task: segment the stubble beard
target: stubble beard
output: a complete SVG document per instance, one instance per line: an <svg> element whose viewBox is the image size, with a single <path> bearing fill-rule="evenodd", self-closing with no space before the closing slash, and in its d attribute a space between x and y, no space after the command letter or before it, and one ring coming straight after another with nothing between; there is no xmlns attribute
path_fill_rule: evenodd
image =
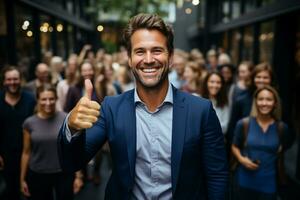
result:
<svg viewBox="0 0 300 200"><path fill-rule="evenodd" d="M132 72L134 76L136 81L136 85L138 86L138 85L142 87L145 90L156 90L161 88L168 77L169 68L167 67L163 67L163 64L161 63L158 64L161 66L162 66L163 70L161 74L157 77L158 81L154 84L148 85L150 84L145 83L140 76L137 71L140 69L132 69ZM168 66L168 63L165 65ZM140 68L139 66L138 68Z"/></svg>
<svg viewBox="0 0 300 200"><path fill-rule="evenodd" d="M6 91L9 95L14 96L18 96L19 95L21 91L21 87L19 85L16 90L12 91L9 87L10 86L5 86L5 93Z"/></svg>

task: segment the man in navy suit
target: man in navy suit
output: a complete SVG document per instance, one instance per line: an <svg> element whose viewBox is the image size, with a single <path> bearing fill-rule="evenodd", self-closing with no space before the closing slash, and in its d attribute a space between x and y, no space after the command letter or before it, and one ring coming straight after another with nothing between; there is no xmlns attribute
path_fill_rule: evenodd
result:
<svg viewBox="0 0 300 200"><path fill-rule="evenodd" d="M173 50L173 31L158 15L146 14L139 14L131 19L124 32L124 36L129 58L129 64L136 79L136 88L121 95L105 98L101 106L97 103L90 100L93 86L88 79L85 83L86 96L82 97L75 107L68 116L60 132L58 140L61 165L64 170L77 170L84 166L92 158L105 142L109 142L113 164L112 174L106 189L106 199L224 199L228 178L227 163L223 136L219 122L211 103L207 100L184 93L173 87L168 80L168 72L172 62Z"/></svg>

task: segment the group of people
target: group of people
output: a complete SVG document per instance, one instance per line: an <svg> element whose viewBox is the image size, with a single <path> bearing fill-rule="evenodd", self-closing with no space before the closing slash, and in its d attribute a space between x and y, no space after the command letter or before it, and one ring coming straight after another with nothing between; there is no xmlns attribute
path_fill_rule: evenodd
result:
<svg viewBox="0 0 300 200"><path fill-rule="evenodd" d="M1 199L20 200L20 194L30 199L73 199L84 183L82 179L87 176L84 169L91 159L95 159L94 182L99 183L99 166L101 162L101 147L110 152L112 161L112 174L107 186L106 199L261 199L276 200L278 193L278 184L285 185L287 180L284 174L283 158L285 150L289 147L289 131L287 125L281 121L281 107L271 65L264 62L254 66L250 61L243 61L236 68L232 63L230 57L222 51L210 50L205 58L199 50L194 49L189 53L173 47L173 30L159 16L150 14L139 14L131 19L124 31L125 48L114 54L108 54L101 48L94 54L91 45L85 45L79 55L71 54L66 63L59 56L48 56L36 66L35 79L23 85L22 75L17 67L4 67L2 71L2 89L0 93L0 163L6 183L6 190Z"/></svg>

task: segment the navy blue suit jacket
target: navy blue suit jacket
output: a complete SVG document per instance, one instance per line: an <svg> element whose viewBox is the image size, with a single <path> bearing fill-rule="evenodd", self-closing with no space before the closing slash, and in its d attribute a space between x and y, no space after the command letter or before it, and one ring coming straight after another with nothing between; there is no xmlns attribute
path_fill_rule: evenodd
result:
<svg viewBox="0 0 300 200"><path fill-rule="evenodd" d="M219 122L212 105L208 100L185 93L173 88L173 112L172 133L171 166L172 189L173 199L224 199L228 176L227 162L224 144L224 139ZM107 97L102 104L100 118L92 128L88 129L77 137L73 137L70 143L66 140L65 133L65 124L61 129L58 140L59 144L59 154L62 167L65 170L75 171L85 166L88 161L92 158L105 142L108 140L110 147L113 164L112 174L109 180L106 190L106 199L129 199L133 188L135 175L136 147L136 121L134 97L134 91L132 90L121 95L112 97Z"/></svg>

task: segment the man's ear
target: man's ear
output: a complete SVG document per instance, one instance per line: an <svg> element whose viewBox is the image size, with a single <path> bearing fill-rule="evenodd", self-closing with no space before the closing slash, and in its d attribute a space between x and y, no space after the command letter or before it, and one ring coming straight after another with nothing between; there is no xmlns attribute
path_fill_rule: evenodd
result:
<svg viewBox="0 0 300 200"><path fill-rule="evenodd" d="M130 55L128 58L128 64L131 69L132 66L132 61Z"/></svg>

